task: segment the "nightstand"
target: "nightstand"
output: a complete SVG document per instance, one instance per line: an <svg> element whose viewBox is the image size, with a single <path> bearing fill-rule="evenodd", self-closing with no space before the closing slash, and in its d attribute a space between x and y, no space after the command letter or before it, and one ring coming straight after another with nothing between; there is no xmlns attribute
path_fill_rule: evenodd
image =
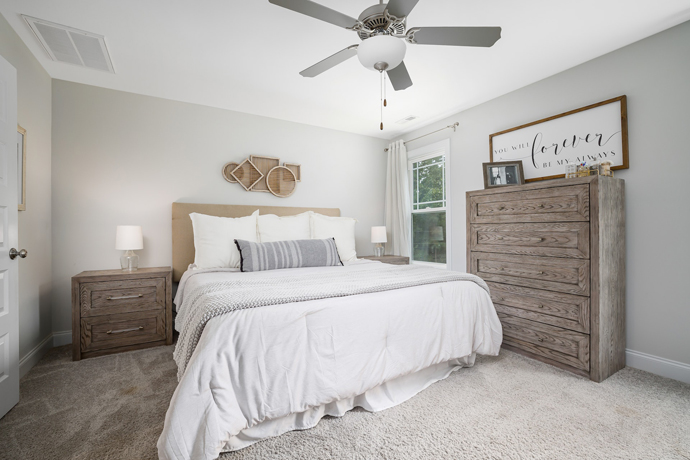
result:
<svg viewBox="0 0 690 460"><path fill-rule="evenodd" d="M373 260L388 264L399 265L409 265L409 257L404 256L386 255L380 257L372 256L365 256L360 258L364 259Z"/></svg>
<svg viewBox="0 0 690 460"><path fill-rule="evenodd" d="M132 272L125 272L121 270L85 271L72 278L72 313L73 361L86 358L156 346L172 344L172 271L170 267L158 268L142 268Z"/></svg>

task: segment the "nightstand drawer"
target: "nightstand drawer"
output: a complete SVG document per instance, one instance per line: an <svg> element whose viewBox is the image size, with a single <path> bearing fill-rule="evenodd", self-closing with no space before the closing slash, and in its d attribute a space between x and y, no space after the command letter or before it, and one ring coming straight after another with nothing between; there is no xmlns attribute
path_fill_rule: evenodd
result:
<svg viewBox="0 0 690 460"><path fill-rule="evenodd" d="M105 315L151 310L165 309L166 301L166 278L152 278L150 279L137 279L84 283L80 287L80 305L82 317Z"/></svg>
<svg viewBox="0 0 690 460"><path fill-rule="evenodd" d="M166 340L165 315L165 310L156 310L115 315L81 318L81 334L80 341L82 353L86 352L159 341Z"/></svg>

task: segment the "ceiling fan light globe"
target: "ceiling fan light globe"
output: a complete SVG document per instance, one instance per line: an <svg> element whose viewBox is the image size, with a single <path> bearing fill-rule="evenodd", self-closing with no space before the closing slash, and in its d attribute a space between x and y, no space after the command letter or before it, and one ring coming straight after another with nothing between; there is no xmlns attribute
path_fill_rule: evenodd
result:
<svg viewBox="0 0 690 460"><path fill-rule="evenodd" d="M357 55L360 62L363 66L371 70L380 71L375 67L381 67L381 63L387 64L386 70L389 71L395 68L403 61L406 51L406 45L403 40L387 35L376 35L365 40L358 46Z"/></svg>

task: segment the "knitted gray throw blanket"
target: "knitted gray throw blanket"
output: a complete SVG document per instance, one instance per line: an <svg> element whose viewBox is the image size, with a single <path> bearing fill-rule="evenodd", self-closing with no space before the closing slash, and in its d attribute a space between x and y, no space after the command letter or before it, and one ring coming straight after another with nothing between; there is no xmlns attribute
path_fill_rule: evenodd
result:
<svg viewBox="0 0 690 460"><path fill-rule="evenodd" d="M470 274L436 269L417 265L399 266L379 264L367 264L365 265L347 266L320 274L304 273L277 278L263 279L259 277L245 278L241 276L233 276L231 280L201 285L185 296L176 320L176 328L180 333L174 353L174 358L178 366L178 381L182 377L206 325L212 318L242 309L379 292L423 285L456 281L473 281L488 293L490 289L481 278Z"/></svg>

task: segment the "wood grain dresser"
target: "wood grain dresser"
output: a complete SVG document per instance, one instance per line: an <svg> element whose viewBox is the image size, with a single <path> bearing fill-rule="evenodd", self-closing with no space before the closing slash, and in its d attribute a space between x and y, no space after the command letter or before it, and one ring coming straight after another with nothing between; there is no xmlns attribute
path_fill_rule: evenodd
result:
<svg viewBox="0 0 690 460"><path fill-rule="evenodd" d="M125 272L121 270L85 271L72 278L72 328L73 360L162 345L172 345L172 271L170 267L143 268L133 272Z"/></svg>
<svg viewBox="0 0 690 460"><path fill-rule="evenodd" d="M377 261L388 264L399 265L409 265L409 257L405 256L385 255L379 257L375 256L364 256L359 258Z"/></svg>
<svg viewBox="0 0 690 460"><path fill-rule="evenodd" d="M601 382L625 366L625 209L623 180L600 176L554 180L522 185L467 192L467 258L469 270L486 281L503 327L503 347Z"/></svg>

